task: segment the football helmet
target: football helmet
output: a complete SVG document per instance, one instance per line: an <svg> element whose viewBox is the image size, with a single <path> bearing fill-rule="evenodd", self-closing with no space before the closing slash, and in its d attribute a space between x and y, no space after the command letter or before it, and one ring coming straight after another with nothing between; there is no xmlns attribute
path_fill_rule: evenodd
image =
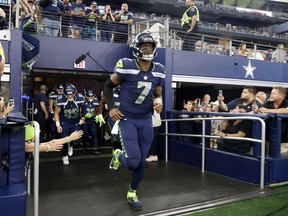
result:
<svg viewBox="0 0 288 216"><path fill-rule="evenodd" d="M56 88L58 94L63 94L64 86L62 83L58 83L55 88Z"/></svg>
<svg viewBox="0 0 288 216"><path fill-rule="evenodd" d="M152 36L150 34L146 33L141 33L137 35L130 46L132 49L133 55L137 58L139 58L146 61L152 61L157 55L156 46L156 42ZM143 53L140 49L140 45L144 43L148 43L152 44L153 52L150 54L143 54Z"/></svg>
<svg viewBox="0 0 288 216"><path fill-rule="evenodd" d="M84 96L88 98L89 97L93 97L94 95L93 89L90 87L86 87L84 90Z"/></svg>
<svg viewBox="0 0 288 216"><path fill-rule="evenodd" d="M73 84L69 83L65 85L64 91L64 95L67 97L69 95L73 95L73 98L76 94L77 90L75 86Z"/></svg>

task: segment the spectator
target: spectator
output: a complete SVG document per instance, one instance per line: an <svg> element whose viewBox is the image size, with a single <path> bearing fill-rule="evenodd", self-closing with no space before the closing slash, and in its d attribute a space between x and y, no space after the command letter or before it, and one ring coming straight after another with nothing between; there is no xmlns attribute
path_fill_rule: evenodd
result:
<svg viewBox="0 0 288 216"><path fill-rule="evenodd" d="M256 94L256 99L259 103L264 104L266 101L267 96L265 92L261 91L258 91Z"/></svg>
<svg viewBox="0 0 288 216"><path fill-rule="evenodd" d="M0 41L0 79L1 77L4 73L5 61L5 54L4 50L2 46L2 44Z"/></svg>
<svg viewBox="0 0 288 216"><path fill-rule="evenodd" d="M101 41L110 42L111 42L112 34L112 33L114 30L114 25L115 24L111 23L115 21L115 18L112 12L110 5L106 5L105 8L105 13L101 15L101 20L102 20L100 32L101 34Z"/></svg>
<svg viewBox="0 0 288 216"><path fill-rule="evenodd" d="M59 33L60 25L60 17L64 10L64 6L62 2L63 1L57 0L53 1L40 1L39 5L42 7L42 22L43 20L44 31L45 35L50 36L57 37Z"/></svg>
<svg viewBox="0 0 288 216"><path fill-rule="evenodd" d="M62 37L67 38L68 38L68 36L70 32L71 18L71 14L70 10L71 4L69 1L70 0L63 0L64 9L62 17L61 29Z"/></svg>
<svg viewBox="0 0 288 216"><path fill-rule="evenodd" d="M0 30L1 30L5 29L6 25L6 14L2 8L0 6Z"/></svg>
<svg viewBox="0 0 288 216"><path fill-rule="evenodd" d="M116 11L114 15L115 15L115 21L118 22L116 25L114 33L114 42L117 43L127 43L128 40L129 28L133 23L133 15L128 10L128 5L127 3L123 3L120 11Z"/></svg>
<svg viewBox="0 0 288 216"><path fill-rule="evenodd" d="M9 103L7 103L6 107L5 105L5 101L3 97L0 97L0 117L6 117L8 114L9 113L14 110L14 105L13 105Z"/></svg>
<svg viewBox="0 0 288 216"><path fill-rule="evenodd" d="M28 18L30 19L24 24L23 29L25 28L25 31L31 33L35 34L38 33L38 16L40 13L40 11L37 2L36 4L34 0L29 0L28 3L32 11L32 13ZM25 17L22 18L25 19Z"/></svg>
<svg viewBox="0 0 288 216"><path fill-rule="evenodd" d="M205 94L203 97L201 105L203 107L208 105L209 103L210 105L211 96L209 94Z"/></svg>
<svg viewBox="0 0 288 216"><path fill-rule="evenodd" d="M272 54L272 56L271 61L281 63L286 63L285 59L286 53L286 51L284 49L284 44L278 44L276 49Z"/></svg>
<svg viewBox="0 0 288 216"><path fill-rule="evenodd" d="M181 111L190 111L190 112L194 111L195 107L194 105L194 101L192 100L188 100L186 104L184 104L184 109ZM184 118L188 118L191 117L187 114L182 114L178 117Z"/></svg>
<svg viewBox="0 0 288 216"><path fill-rule="evenodd" d="M247 48L246 43L243 43L243 42L239 45L238 52L238 56L242 56L247 58L249 56L250 52Z"/></svg>
<svg viewBox="0 0 288 216"><path fill-rule="evenodd" d="M220 120L216 118L220 118L222 116L213 116L212 114L211 119L211 135L216 135L221 129L221 125L223 121L222 119ZM217 101L209 103L212 105L211 111L214 112L219 112L219 102ZM217 149L218 147L217 143L217 139L210 138L210 148L212 148Z"/></svg>
<svg viewBox="0 0 288 216"><path fill-rule="evenodd" d="M227 104L224 103L224 97L223 95L219 95L217 98L217 99L219 102L219 106L221 111L230 111L236 108L238 106L236 105L242 104L246 106L247 107L247 111L250 112L252 111L252 105L254 101L256 93L256 89L253 87L249 86L245 86L241 94L241 97L233 100ZM258 106L260 106L262 105L257 101L256 102Z"/></svg>
<svg viewBox="0 0 288 216"><path fill-rule="evenodd" d="M39 123L41 132L40 133L40 142L43 142L44 140L45 134L47 130L49 115L49 103L48 98L46 94L47 93L47 89L46 85L41 85L39 94L35 97L35 108L34 113L35 121L37 121Z"/></svg>
<svg viewBox="0 0 288 216"><path fill-rule="evenodd" d="M59 151L63 148L63 144L64 144L68 141L73 141L81 138L83 134L83 131L76 131L64 138L59 139L55 139L48 142L40 143L39 148L39 152L46 152L55 151ZM34 134L35 134L34 130L34 126L29 124L25 126L25 152L34 152L34 147L35 149L34 142Z"/></svg>
<svg viewBox="0 0 288 216"><path fill-rule="evenodd" d="M253 106L253 109L254 113L273 113L284 114L288 114L288 108L287 110L288 104L288 103L286 99L287 92L286 88L282 87L273 87L272 91L271 92L269 100L263 104L263 107L261 107Z"/></svg>
<svg viewBox="0 0 288 216"><path fill-rule="evenodd" d="M179 132L180 130L182 134L193 134L194 131L195 133L195 125L198 125L199 123L200 122L190 121L180 121L178 125L179 129ZM181 111L187 111L192 112L197 111L196 108L195 102L192 100L188 100L186 104L184 104L184 109ZM179 136L179 140L183 141L184 142L190 143L193 141L193 137L181 136ZM188 114L184 113L186 114L182 114L178 117L183 118L192 118L195 116L191 114L191 115L187 113ZM197 131L197 128L196 129Z"/></svg>
<svg viewBox="0 0 288 216"><path fill-rule="evenodd" d="M146 157L146 162L157 162L158 160L157 150L158 136L160 131L161 125L161 118L160 114L155 111L154 109L152 117L153 132L153 140L150 149L149 153L149 157L147 159Z"/></svg>
<svg viewBox="0 0 288 216"><path fill-rule="evenodd" d="M78 30L81 35L81 39L82 38L84 22L85 22L85 6L86 5L82 4L82 0L76 0L76 2L74 2L71 4L70 11L72 18L72 25L73 31Z"/></svg>
<svg viewBox="0 0 288 216"><path fill-rule="evenodd" d="M75 29L73 32L73 38L76 39L81 39L81 33L79 29Z"/></svg>
<svg viewBox="0 0 288 216"><path fill-rule="evenodd" d="M13 105L9 103L8 103L6 107L5 106L5 101L3 97L1 97L1 92L0 94L0 117L6 117L8 114L9 113L14 110L14 103ZM4 72L5 60L5 55L4 50L2 46L2 44L0 41L0 79ZM1 9L0 12L1 14Z"/></svg>
<svg viewBox="0 0 288 216"><path fill-rule="evenodd" d="M252 126L251 122L248 120L227 120L229 121L224 121L221 126L221 131L218 131L217 135L221 137L249 137ZM218 149L230 152L244 154L249 152L251 148L250 149L250 145L249 141L237 140L225 139L218 141ZM233 111L233 113L245 113L248 111L246 106L241 104L239 104Z"/></svg>
<svg viewBox="0 0 288 216"><path fill-rule="evenodd" d="M253 105L253 109L254 113L269 113L284 114L288 114L288 101L284 98L286 98L287 92L286 88L282 87L273 87L272 91L271 92L269 100L264 103L262 108L257 106L258 105ZM288 149L288 133L287 135L288 127L288 120L287 118L283 118L281 124L281 153L287 153ZM266 121L268 131L267 132L267 140L271 139L270 138L270 130L269 132L270 126L269 128L270 121ZM266 150L269 151L269 149Z"/></svg>
<svg viewBox="0 0 288 216"><path fill-rule="evenodd" d="M90 8L87 8L85 12L86 18L86 22L83 30L83 34L82 38L85 39L92 40L96 40L96 31L97 33L96 26L96 21L100 19L100 13L98 9L97 8L97 3L94 1L93 1L90 6Z"/></svg>

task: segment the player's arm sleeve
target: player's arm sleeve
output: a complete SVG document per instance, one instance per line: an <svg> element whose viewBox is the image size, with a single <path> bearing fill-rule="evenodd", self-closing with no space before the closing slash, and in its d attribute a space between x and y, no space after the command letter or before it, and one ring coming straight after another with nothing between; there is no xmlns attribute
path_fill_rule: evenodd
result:
<svg viewBox="0 0 288 216"><path fill-rule="evenodd" d="M108 79L104 85L104 91L103 91L106 102L108 106L108 110L110 110L114 108L113 95L113 88L117 86L117 85L113 83L111 79Z"/></svg>

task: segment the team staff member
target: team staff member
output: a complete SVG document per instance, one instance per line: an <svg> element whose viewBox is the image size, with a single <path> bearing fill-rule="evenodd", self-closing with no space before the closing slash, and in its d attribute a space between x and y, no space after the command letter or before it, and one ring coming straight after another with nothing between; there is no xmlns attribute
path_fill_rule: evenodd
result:
<svg viewBox="0 0 288 216"><path fill-rule="evenodd" d="M165 77L164 66L159 63L152 62L157 53L156 50L156 43L150 34L145 33L141 33L135 37L131 46L134 56L138 59L129 59L125 58L119 60L114 70L114 74L110 78L105 84L104 89L104 93L105 99L108 105L109 115L113 121L119 121L119 128L120 140L124 150L115 149L109 168L113 171L117 172L120 164L123 164L128 170L132 171L132 180L127 195L127 199L134 210L141 210L142 204L138 199L136 192L143 176L146 158L148 154L153 138L152 115L152 106L159 114L162 110L162 87ZM121 84L121 92L119 96L120 103L119 108L115 108L113 100L113 88ZM153 104L153 97L156 98Z"/></svg>
<svg viewBox="0 0 288 216"><path fill-rule="evenodd" d="M40 126L40 142L43 142L44 140L45 134L47 130L49 115L49 103L47 95L46 96L47 89L46 85L41 85L39 94L35 97L35 108L34 112L35 122L36 120L39 124Z"/></svg>
<svg viewBox="0 0 288 216"><path fill-rule="evenodd" d="M185 31L187 32L183 40L182 50L195 51L195 41L196 43L195 35L191 34L193 33L197 33L199 30L198 23L200 19L199 11L195 4L194 0L186 0L186 5L188 8L184 13L181 20L181 28Z"/></svg>

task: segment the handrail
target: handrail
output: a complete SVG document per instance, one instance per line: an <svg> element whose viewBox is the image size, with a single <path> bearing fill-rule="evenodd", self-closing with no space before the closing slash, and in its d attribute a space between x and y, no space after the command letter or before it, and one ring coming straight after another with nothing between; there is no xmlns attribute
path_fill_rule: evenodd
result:
<svg viewBox="0 0 288 216"><path fill-rule="evenodd" d="M205 121L213 119L214 118L208 117L210 118L207 117L203 118L197 118L175 119L162 119L163 122L165 122L165 160L167 163L168 159L168 136L179 136L179 134L175 133L168 133L168 122L183 121L197 121L201 120L202 122L202 135L186 134L180 134L180 136L202 137L202 172L206 171L205 170L205 138L209 138L222 139L224 137L210 135L206 135L205 132ZM260 122L261 124L261 139L247 138L225 137L224 138L224 139L242 140L252 141L257 143L261 143L261 147L260 178L260 189L264 189L264 175L265 169L264 165L265 161L265 141L266 129L266 125L264 120L258 117L244 116L239 116L237 117L217 117L217 120L235 120L242 119L255 120Z"/></svg>
<svg viewBox="0 0 288 216"><path fill-rule="evenodd" d="M34 216L38 216L39 214L39 154L40 136L40 127L38 122L34 121L30 122L32 123L35 129L34 134L35 139L34 142L34 198Z"/></svg>

